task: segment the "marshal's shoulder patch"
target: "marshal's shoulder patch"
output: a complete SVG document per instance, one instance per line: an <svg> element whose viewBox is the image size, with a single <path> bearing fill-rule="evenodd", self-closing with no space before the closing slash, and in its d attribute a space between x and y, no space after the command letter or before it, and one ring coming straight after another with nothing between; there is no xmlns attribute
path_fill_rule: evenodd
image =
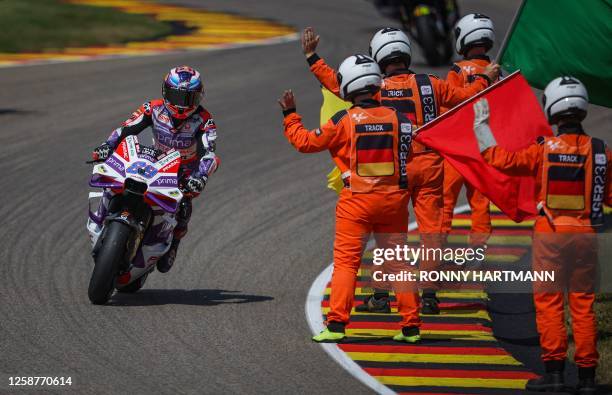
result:
<svg viewBox="0 0 612 395"><path fill-rule="evenodd" d="M331 118L332 123L335 125L337 125L348 113L349 112L345 109L338 112L333 116Z"/></svg>

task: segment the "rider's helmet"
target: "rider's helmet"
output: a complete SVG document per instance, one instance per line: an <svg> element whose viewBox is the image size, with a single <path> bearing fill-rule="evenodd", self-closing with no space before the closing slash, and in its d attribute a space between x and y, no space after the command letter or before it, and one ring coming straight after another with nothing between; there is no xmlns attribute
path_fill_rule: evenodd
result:
<svg viewBox="0 0 612 395"><path fill-rule="evenodd" d="M196 70L187 66L182 66L171 69L164 79L162 89L162 93L165 105L168 110L174 119L185 119L195 112L200 103L203 96L203 84L201 80L200 73Z"/></svg>
<svg viewBox="0 0 612 395"><path fill-rule="evenodd" d="M358 94L369 93L375 93L379 91L382 83L382 78L379 66L371 57L365 55L357 54L347 58L340 64L337 75L338 81L340 88L340 95L343 99L350 100Z"/></svg>
<svg viewBox="0 0 612 395"><path fill-rule="evenodd" d="M407 35L399 29L395 28L384 28L375 33L375 34L371 40L369 51L370 55L379 65L382 70L389 64L398 61L403 61L409 68L411 61L411 46L410 41Z"/></svg>
<svg viewBox="0 0 612 395"><path fill-rule="evenodd" d="M562 118L570 116L577 118L580 122L586 117L588 104L588 94L586 88L579 80L574 77L568 76L563 76L552 80L546 87L542 99L544 110L550 124L555 124Z"/></svg>
<svg viewBox="0 0 612 395"><path fill-rule="evenodd" d="M463 55L472 47L479 45L485 46L487 51L491 49L495 40L494 28L492 20L488 16L481 14L473 13L463 17L456 23L455 32L456 41L455 48L458 54Z"/></svg>

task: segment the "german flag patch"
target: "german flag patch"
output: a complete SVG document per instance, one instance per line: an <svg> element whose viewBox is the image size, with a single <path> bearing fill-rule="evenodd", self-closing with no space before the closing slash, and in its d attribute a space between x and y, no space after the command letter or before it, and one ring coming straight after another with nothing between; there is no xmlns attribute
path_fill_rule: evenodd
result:
<svg viewBox="0 0 612 395"><path fill-rule="evenodd" d="M390 176L394 174L394 159L393 144L394 140L392 135L364 135L357 138L357 175L365 177L369 177Z"/></svg>
<svg viewBox="0 0 612 395"><path fill-rule="evenodd" d="M583 167L555 166L551 166L548 171L547 204L550 209L563 210L584 210L585 206L585 172Z"/></svg>

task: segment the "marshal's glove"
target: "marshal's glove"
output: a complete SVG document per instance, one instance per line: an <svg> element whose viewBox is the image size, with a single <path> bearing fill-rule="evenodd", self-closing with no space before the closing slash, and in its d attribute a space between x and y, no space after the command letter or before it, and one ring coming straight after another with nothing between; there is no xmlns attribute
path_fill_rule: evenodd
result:
<svg viewBox="0 0 612 395"><path fill-rule="evenodd" d="M498 145L493 135L489 125L489 107L487 99L482 99L473 104L474 114L474 131L478 142L480 153L484 152L487 148Z"/></svg>
<svg viewBox="0 0 612 395"><path fill-rule="evenodd" d="M193 175L188 177L185 181L184 188L186 192L199 193L201 193L205 186L207 181L207 177L201 177L193 176Z"/></svg>
<svg viewBox="0 0 612 395"><path fill-rule="evenodd" d="M92 159L95 161L103 161L107 159L111 154L113 151L112 147L107 143L104 143L98 147L93 150L92 155Z"/></svg>

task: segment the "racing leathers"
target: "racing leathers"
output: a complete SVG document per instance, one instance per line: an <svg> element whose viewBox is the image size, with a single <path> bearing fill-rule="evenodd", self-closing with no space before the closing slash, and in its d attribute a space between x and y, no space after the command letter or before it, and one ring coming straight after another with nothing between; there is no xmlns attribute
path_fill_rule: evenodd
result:
<svg viewBox="0 0 612 395"><path fill-rule="evenodd" d="M151 127L155 147L165 152L176 148L181 154L181 165L179 175L187 184L190 177L198 178L204 185L208 178L217 168L220 161L215 153L217 136L215 123L210 113L201 106L188 118L184 120L173 119L164 104L163 99L156 99L145 103L141 106L118 128L113 131L106 142L114 150L127 135L137 135L148 127ZM177 225L174 231L174 239L178 241L187 233L187 229L192 210L191 198L184 198L176 215Z"/></svg>
<svg viewBox="0 0 612 395"><path fill-rule="evenodd" d="M490 204L489 199L485 197L482 193L470 185L448 161L444 161L444 206L442 226L442 230L444 234L450 233L452 226L453 212L459 195L461 191L462 186L465 185L467 199L471 209L471 231L469 237L469 243L472 245L482 245L486 243L491 233ZM462 87L468 86L475 81L474 75L481 73L491 62L489 58L485 55L476 55L478 56L467 57L463 60L455 63L448 73L446 81L453 86Z"/></svg>

